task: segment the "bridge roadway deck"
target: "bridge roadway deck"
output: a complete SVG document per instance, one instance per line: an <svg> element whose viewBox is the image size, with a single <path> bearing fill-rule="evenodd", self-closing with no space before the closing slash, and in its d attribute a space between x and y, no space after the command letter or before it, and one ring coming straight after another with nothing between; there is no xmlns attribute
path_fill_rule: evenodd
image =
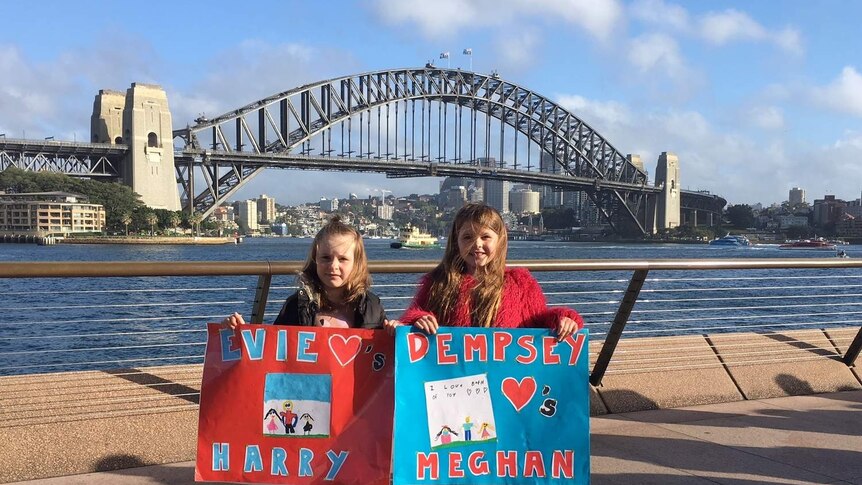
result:
<svg viewBox="0 0 862 485"><path fill-rule="evenodd" d="M597 485L610 484L810 484L862 484L862 390L795 396L598 416L591 419L592 483ZM168 464L21 482L35 485L194 484L194 462L180 462Z"/></svg>

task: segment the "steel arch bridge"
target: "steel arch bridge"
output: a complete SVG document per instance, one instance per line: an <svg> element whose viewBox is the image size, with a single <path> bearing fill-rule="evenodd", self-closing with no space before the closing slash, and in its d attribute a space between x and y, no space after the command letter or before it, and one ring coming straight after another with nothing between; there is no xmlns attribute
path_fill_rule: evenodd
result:
<svg viewBox="0 0 862 485"><path fill-rule="evenodd" d="M386 70L342 77L309 84L270 96L212 119L198 118L195 125L175 131L177 177L184 206L206 216L250 179L270 167L386 173L389 177L456 176L508 180L586 193L597 213L618 232L647 233L647 198L661 190L647 184L647 175L583 120L542 95L492 75L428 66L424 68Z"/></svg>

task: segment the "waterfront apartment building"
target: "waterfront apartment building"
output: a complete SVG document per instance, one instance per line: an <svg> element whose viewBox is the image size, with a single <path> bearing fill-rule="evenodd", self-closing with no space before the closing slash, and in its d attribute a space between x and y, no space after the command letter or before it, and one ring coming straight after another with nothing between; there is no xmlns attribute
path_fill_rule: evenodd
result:
<svg viewBox="0 0 862 485"><path fill-rule="evenodd" d="M836 223L844 212L844 208L848 205L846 201L837 198L833 195L825 195L823 199L816 199L813 204L812 213L813 215L812 220L813 226L821 228Z"/></svg>
<svg viewBox="0 0 862 485"><path fill-rule="evenodd" d="M778 218L779 224L779 228L784 229L795 226L800 227L807 227L809 223L807 216L801 215L780 215Z"/></svg>
<svg viewBox="0 0 862 485"><path fill-rule="evenodd" d="M241 230L247 234L260 231L259 230L257 203L255 199L235 202L235 214L236 222Z"/></svg>
<svg viewBox="0 0 862 485"><path fill-rule="evenodd" d="M266 194L261 194L257 200L258 220L261 222L272 223L276 217L276 210L275 206L276 202L275 198L267 196Z"/></svg>
<svg viewBox="0 0 862 485"><path fill-rule="evenodd" d="M0 194L0 232L7 234L34 235L65 235L77 233L86 233L103 232L106 224L106 212L101 204L90 204L86 196L63 192L41 192L37 193Z"/></svg>

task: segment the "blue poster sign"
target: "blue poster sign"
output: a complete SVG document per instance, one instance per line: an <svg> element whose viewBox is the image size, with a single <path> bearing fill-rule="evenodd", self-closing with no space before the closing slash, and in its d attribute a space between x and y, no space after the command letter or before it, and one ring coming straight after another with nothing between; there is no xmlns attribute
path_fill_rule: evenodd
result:
<svg viewBox="0 0 862 485"><path fill-rule="evenodd" d="M588 332L582 330L559 343L548 329L498 329L441 327L436 335L427 335L407 327L397 328L395 366L394 485L433 483L458 484L589 484L589 464Z"/></svg>

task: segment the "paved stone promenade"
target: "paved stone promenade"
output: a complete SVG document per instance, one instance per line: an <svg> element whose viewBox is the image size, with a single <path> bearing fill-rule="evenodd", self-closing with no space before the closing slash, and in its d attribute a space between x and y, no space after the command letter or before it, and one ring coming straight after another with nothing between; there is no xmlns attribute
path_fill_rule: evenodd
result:
<svg viewBox="0 0 862 485"><path fill-rule="evenodd" d="M596 485L613 484L837 484L862 484L862 390L834 393L788 397L609 415L592 418L592 483ZM193 484L194 465L191 461L172 464L21 482L36 485Z"/></svg>

